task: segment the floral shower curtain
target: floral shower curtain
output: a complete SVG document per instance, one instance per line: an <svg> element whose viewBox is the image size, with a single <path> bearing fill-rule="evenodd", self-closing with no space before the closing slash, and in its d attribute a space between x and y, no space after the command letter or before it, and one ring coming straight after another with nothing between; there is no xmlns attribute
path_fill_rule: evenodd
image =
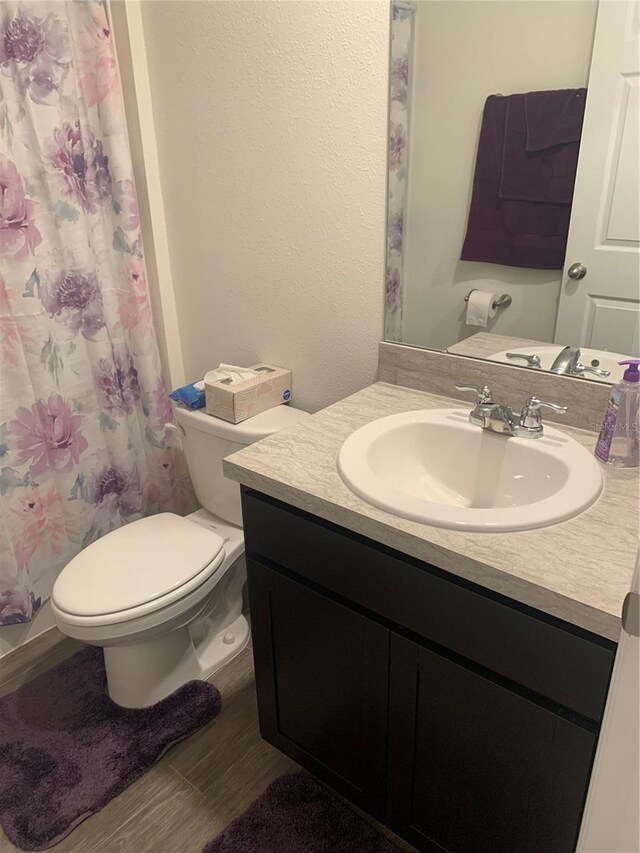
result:
<svg viewBox="0 0 640 853"><path fill-rule="evenodd" d="M122 97L108 21L102 2L1 2L0 6L0 625L29 621L47 596L61 567L84 546L117 527L149 513L165 510L189 512L193 501L190 483L181 456L164 424L172 419L152 322Z"/></svg>
<svg viewBox="0 0 640 853"><path fill-rule="evenodd" d="M403 268L408 179L412 50L415 9L408 4L394 3L392 7L390 69L389 152L388 158L389 166L386 285L385 341L402 341L403 297Z"/></svg>

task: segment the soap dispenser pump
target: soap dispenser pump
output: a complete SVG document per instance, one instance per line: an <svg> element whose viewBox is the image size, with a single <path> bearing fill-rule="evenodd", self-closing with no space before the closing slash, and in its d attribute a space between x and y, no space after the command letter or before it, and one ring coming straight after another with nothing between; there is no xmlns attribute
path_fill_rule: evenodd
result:
<svg viewBox="0 0 640 853"><path fill-rule="evenodd" d="M594 454L600 461L618 467L631 468L640 466L639 422L640 408L640 359L630 359L617 363L628 366L621 381L612 388L610 397L605 411L602 425Z"/></svg>

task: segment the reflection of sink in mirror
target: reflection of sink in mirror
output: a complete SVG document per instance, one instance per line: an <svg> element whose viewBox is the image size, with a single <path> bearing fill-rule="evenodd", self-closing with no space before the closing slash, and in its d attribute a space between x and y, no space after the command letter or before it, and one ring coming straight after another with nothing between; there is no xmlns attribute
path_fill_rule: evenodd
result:
<svg viewBox="0 0 640 853"><path fill-rule="evenodd" d="M624 367L618 365L618 362L630 358L628 355L589 348L581 348L580 363L585 366L609 371L610 375L606 377L601 377L591 373L584 374L582 378L603 382L610 384L619 382L622 378ZM509 363L515 365L528 366L525 359L511 358L507 357L507 351L513 355L537 355L540 360L540 367L535 369L550 370L555 359L564 347L557 345L548 345L546 346L514 348L493 354L488 356L489 360Z"/></svg>
<svg viewBox="0 0 640 853"><path fill-rule="evenodd" d="M602 488L602 475L598 464L592 455L574 439L545 424L545 435L536 440L498 435L469 424L467 411L446 409L408 412L381 418L356 430L344 442L338 455L338 468L342 478L352 491L372 505L405 518L434 526L460 530L496 532L540 528L563 521L582 512L596 500Z"/></svg>

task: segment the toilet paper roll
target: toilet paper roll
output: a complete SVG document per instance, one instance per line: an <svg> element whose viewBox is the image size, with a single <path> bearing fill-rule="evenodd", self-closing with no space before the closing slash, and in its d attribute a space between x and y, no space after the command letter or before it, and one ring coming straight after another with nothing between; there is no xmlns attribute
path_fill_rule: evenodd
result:
<svg viewBox="0 0 640 853"><path fill-rule="evenodd" d="M497 302L498 296L496 293L483 291L475 289L471 291L467 304L466 319L466 324L481 327L486 327L489 319L495 317L498 309L493 305Z"/></svg>

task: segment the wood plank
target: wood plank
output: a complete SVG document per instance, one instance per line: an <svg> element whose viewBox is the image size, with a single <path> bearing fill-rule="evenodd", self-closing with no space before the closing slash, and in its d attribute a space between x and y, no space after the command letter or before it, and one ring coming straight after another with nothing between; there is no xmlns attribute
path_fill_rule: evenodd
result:
<svg viewBox="0 0 640 853"><path fill-rule="evenodd" d="M111 849L107 842L129 819L133 817L152 800L166 796L172 789L172 782L181 784L185 781L172 770L164 759L101 810L83 822L64 840L52 848L57 853L91 853L101 851L105 853ZM0 830L0 853L12 853L17 850Z"/></svg>
<svg viewBox="0 0 640 853"><path fill-rule="evenodd" d="M8 694L54 666L85 646L81 642L63 636L62 640L56 643L43 653L41 657L32 659L31 665L22 670L15 672L13 676L0 684L0 696Z"/></svg>
<svg viewBox="0 0 640 853"><path fill-rule="evenodd" d="M205 843L218 832L218 821L202 794L168 766L157 767L151 789L147 778L146 792L147 798L140 808L135 809L129 797L123 807L129 811L129 817L117 823L112 812L106 826L111 826L112 832L106 838L87 827L87 838L76 837L74 845L66 848L62 845L52 849L73 853L134 853L172 853L177 850L186 853L200 853Z"/></svg>
<svg viewBox="0 0 640 853"><path fill-rule="evenodd" d="M231 680L231 674L226 672L213 679L223 694L223 707L218 717L204 729L176 747L168 757L171 766L205 795L214 797L227 816L239 814L271 781L284 773L299 770L297 765L261 738L258 725L257 706L251 651L247 648L232 665L237 679Z"/></svg>
<svg viewBox="0 0 640 853"><path fill-rule="evenodd" d="M50 653L57 645L67 643L72 641L59 631L58 627L52 626L32 639L0 657L0 685L21 673L25 672Z"/></svg>

